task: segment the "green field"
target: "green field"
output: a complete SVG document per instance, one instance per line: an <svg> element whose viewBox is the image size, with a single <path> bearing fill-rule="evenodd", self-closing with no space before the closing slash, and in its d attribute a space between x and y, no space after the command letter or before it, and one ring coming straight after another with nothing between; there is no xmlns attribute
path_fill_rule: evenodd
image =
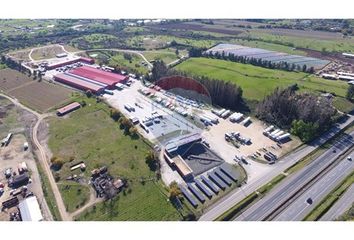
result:
<svg viewBox="0 0 354 240"><path fill-rule="evenodd" d="M179 54L177 57L176 53L176 49L172 48L166 48L168 49L159 50L155 50L145 51L141 53L150 61L161 60L168 64L178 59L178 56L183 56L187 55L187 51L185 50L179 50Z"/></svg>
<svg viewBox="0 0 354 240"><path fill-rule="evenodd" d="M53 117L50 121L50 133L49 146L54 155L64 160L65 164L59 172L61 179L64 179L72 174L69 167L71 165L70 161L84 161L87 167L84 177L88 178L91 170L101 166L106 165L110 173L113 177L118 177L127 178L129 183L129 188L131 192L124 196L120 194L119 200L114 203L121 209L126 209L127 212L114 214L114 219L159 220L179 220L179 214L171 204L167 203L167 199L161 192L161 187L154 183L147 183L143 186L140 182L140 178L149 179L154 179L155 173L151 171L145 162L145 157L149 149L148 145L140 139L134 139L125 135L123 130L121 130L118 123L113 121L109 115L109 107L104 103L96 103L95 99L85 98L86 106L70 114L70 117L62 118ZM96 219L98 213L100 215L106 210L101 208L101 203L96 209L96 213L91 213L80 217L81 220L88 219ZM149 208L154 210L153 213L146 211L138 211L143 208ZM101 220L108 220L111 215L104 215L99 218ZM60 185L64 181L59 181Z"/></svg>
<svg viewBox="0 0 354 240"><path fill-rule="evenodd" d="M66 183L62 183L59 185L59 189L63 198L64 203L68 212L73 212L83 206L89 199L90 192L88 186L86 186L73 182L64 182Z"/></svg>
<svg viewBox="0 0 354 240"><path fill-rule="evenodd" d="M147 49L145 50L153 49L166 46L174 40L175 41L179 44L187 45L202 48L209 48L216 44L218 41L214 40L202 39L191 39L172 36L164 35L142 35L138 36L135 36L126 40L126 42L127 46L134 47L141 47Z"/></svg>
<svg viewBox="0 0 354 240"><path fill-rule="evenodd" d="M290 36L277 34L273 34L254 30L243 34L244 36L249 37L253 39L258 39L265 42L269 42L278 43L291 46L311 49L319 51L323 51L323 50L331 52L354 52L354 38L340 39L327 39L315 38L296 36Z"/></svg>
<svg viewBox="0 0 354 240"><path fill-rule="evenodd" d="M117 66L120 67L127 68L128 70L136 72L140 74L146 74L148 71L147 67L146 67L141 64L144 60L139 56L134 54L130 54L132 58L131 61L128 60L124 58L124 54L122 53L116 53L110 58L109 63L109 65L113 67Z"/></svg>
<svg viewBox="0 0 354 240"><path fill-rule="evenodd" d="M77 220L84 221L104 221L102 220L125 221L127 220L132 221L160 221L179 220L180 216L179 214L168 200L168 197L162 194L157 183L151 182L147 182L144 184L133 182L130 187L132 192L121 193L118 198L118 200L109 201L105 203L99 203L96 207L92 207L78 216Z"/></svg>
<svg viewBox="0 0 354 240"><path fill-rule="evenodd" d="M308 91L318 93L321 91L333 92L338 96L345 97L348 84L341 81L331 81L311 76L305 73L295 72L289 72L285 71L268 69L245 64L238 63L222 60L203 58L192 58L174 67L178 70L183 71L195 76L206 76L212 78L233 82L242 87L244 97L249 100L260 100L273 91L277 87L286 87L291 85L297 83L301 91Z"/></svg>

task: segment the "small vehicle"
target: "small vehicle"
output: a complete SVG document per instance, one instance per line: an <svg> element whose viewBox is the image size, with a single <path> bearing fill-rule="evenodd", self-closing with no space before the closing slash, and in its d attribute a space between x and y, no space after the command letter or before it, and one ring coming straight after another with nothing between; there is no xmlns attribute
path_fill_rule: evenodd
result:
<svg viewBox="0 0 354 240"><path fill-rule="evenodd" d="M4 173L4 174L7 179L11 177L12 173L12 168L7 168Z"/></svg>
<svg viewBox="0 0 354 240"><path fill-rule="evenodd" d="M331 152L336 153L336 149L332 149L334 150Z"/></svg>
<svg viewBox="0 0 354 240"><path fill-rule="evenodd" d="M352 159L350 155L349 157L348 155L347 160L352 161Z"/></svg>
<svg viewBox="0 0 354 240"><path fill-rule="evenodd" d="M309 204L312 204L313 202L312 198L309 198L305 201Z"/></svg>

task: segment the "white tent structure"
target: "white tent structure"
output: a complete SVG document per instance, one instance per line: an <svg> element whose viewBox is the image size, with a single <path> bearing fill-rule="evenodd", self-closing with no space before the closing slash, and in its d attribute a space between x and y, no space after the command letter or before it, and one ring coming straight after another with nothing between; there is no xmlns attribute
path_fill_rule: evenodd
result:
<svg viewBox="0 0 354 240"><path fill-rule="evenodd" d="M32 196L25 199L19 203L19 208L22 220L23 221L41 221L44 219L43 218L37 199L35 196Z"/></svg>

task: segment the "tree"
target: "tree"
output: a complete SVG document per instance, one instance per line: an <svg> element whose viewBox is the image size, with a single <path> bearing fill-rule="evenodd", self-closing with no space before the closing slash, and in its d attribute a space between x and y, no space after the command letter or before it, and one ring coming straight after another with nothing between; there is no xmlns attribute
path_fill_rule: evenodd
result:
<svg viewBox="0 0 354 240"><path fill-rule="evenodd" d="M130 63L132 60L132 55L128 53L124 53L123 55L124 59L128 60Z"/></svg>
<svg viewBox="0 0 354 240"><path fill-rule="evenodd" d="M151 76L153 81L157 81L158 80L162 77L166 76L168 69L165 63L161 60L158 60L153 63L152 74Z"/></svg>
<svg viewBox="0 0 354 240"><path fill-rule="evenodd" d="M180 197L181 193L180 188L179 189L178 185L176 181L174 181L170 183L169 188L169 198L172 200L174 200Z"/></svg>
<svg viewBox="0 0 354 240"><path fill-rule="evenodd" d="M110 111L110 115L111 117L114 121L118 121L121 116L121 114L118 110L114 109Z"/></svg>
<svg viewBox="0 0 354 240"><path fill-rule="evenodd" d="M319 127L317 123L306 123L302 120L294 120L292 123L291 133L297 136L304 142L308 142L313 139L317 136L318 130Z"/></svg>
<svg viewBox="0 0 354 240"><path fill-rule="evenodd" d="M177 47L175 53L178 57L179 55L179 51Z"/></svg>
<svg viewBox="0 0 354 240"><path fill-rule="evenodd" d="M138 132L136 127L133 126L129 128L129 134L133 137L134 137L138 136Z"/></svg>
<svg viewBox="0 0 354 240"><path fill-rule="evenodd" d="M156 156L155 155L154 151L150 150L152 151L150 151L146 154L145 161L148 166L149 167L151 171L156 171L158 167L158 161Z"/></svg>
<svg viewBox="0 0 354 240"><path fill-rule="evenodd" d="M201 57L204 49L200 48L192 47L188 52L190 57ZM215 55L215 57L218 57L218 55ZM212 54L212 52L208 53L211 54Z"/></svg>
<svg viewBox="0 0 354 240"><path fill-rule="evenodd" d="M91 98L93 94L91 94L93 93L89 90L86 91L86 96L89 98Z"/></svg>
<svg viewBox="0 0 354 240"><path fill-rule="evenodd" d="M55 156L51 158L52 168L56 170L60 170L64 163L62 159L58 157Z"/></svg>
<svg viewBox="0 0 354 240"><path fill-rule="evenodd" d="M354 96L354 86L353 84L349 84L346 95L346 97L348 100L352 100Z"/></svg>

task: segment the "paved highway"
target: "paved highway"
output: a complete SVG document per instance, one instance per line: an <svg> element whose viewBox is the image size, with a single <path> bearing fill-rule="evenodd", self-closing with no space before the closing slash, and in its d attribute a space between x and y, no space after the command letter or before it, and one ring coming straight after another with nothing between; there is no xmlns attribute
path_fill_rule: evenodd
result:
<svg viewBox="0 0 354 240"><path fill-rule="evenodd" d="M199 221L212 221L235 205L248 195L255 191L260 187L271 180L286 169L306 156L328 140L330 139L342 129L349 125L354 119L354 116L350 116L346 121L337 124L330 130L304 147L296 150L284 157L277 163L274 165L274 168L263 176L248 183L240 188L234 190L213 205L200 217Z"/></svg>
<svg viewBox="0 0 354 240"><path fill-rule="evenodd" d="M280 214L273 220L277 221L301 221L339 184L349 175L354 171L354 162L344 159L336 166L332 169L317 182L313 185ZM311 198L313 202L311 204L307 203L307 199ZM354 151L349 154L349 155L354 157Z"/></svg>
<svg viewBox="0 0 354 240"><path fill-rule="evenodd" d="M351 207L354 202L354 184L352 184L336 203L328 210L328 212L321 217L320 221L329 221L337 219L340 216L344 213Z"/></svg>
<svg viewBox="0 0 354 240"><path fill-rule="evenodd" d="M278 186L270 192L262 199L248 209L239 216L236 220L257 221L262 220L268 216L273 211L285 201L293 194L300 190L304 185L306 183L324 169L335 159L340 156L341 153L353 146L354 142L353 138L354 136L354 131L349 135L345 135L339 140L328 150L323 154L314 160L307 166L290 177L287 178L281 182L279 186ZM332 151L336 148L336 152Z"/></svg>

